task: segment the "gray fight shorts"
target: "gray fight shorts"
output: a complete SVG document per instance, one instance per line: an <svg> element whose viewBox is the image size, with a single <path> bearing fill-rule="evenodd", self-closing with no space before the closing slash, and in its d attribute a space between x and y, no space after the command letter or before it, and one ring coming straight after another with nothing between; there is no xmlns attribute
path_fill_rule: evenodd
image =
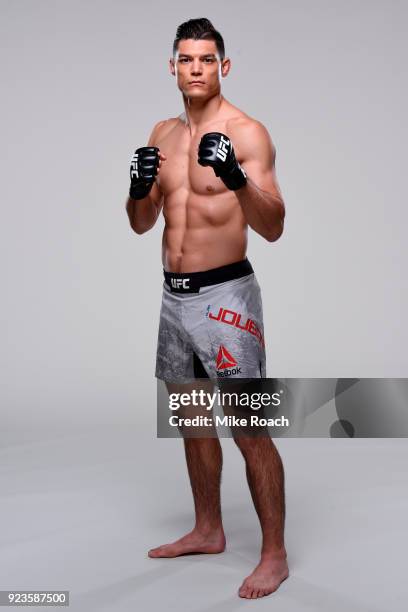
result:
<svg viewBox="0 0 408 612"><path fill-rule="evenodd" d="M155 376L167 382L188 383L197 378L224 379L229 378L266 378L266 365L261 292L250 262L246 259L239 262L203 272L187 273L174 273L164 272L165 277L160 317Z"/></svg>

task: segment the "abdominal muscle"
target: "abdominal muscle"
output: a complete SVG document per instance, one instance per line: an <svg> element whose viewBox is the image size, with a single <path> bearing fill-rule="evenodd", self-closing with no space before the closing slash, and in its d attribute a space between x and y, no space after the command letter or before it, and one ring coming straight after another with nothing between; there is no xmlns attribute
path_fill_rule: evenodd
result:
<svg viewBox="0 0 408 612"><path fill-rule="evenodd" d="M246 255L247 241L247 226L241 208L233 192L215 194L206 196L176 190L180 193L173 193L165 199L163 210L165 221L162 244L162 258L163 266L166 271L179 273L204 271L236 262L244 259Z"/></svg>

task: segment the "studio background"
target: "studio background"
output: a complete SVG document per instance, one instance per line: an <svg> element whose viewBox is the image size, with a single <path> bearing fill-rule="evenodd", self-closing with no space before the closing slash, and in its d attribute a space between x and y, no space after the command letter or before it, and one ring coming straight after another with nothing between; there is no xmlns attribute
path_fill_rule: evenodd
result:
<svg viewBox="0 0 408 612"><path fill-rule="evenodd" d="M85 529L96 552L108 536L111 559L99 579L110 584L112 566L120 573L124 550L114 549L119 539L127 547L137 505L142 526L149 525L158 541L135 534L133 544L149 547L177 534L165 521L162 504L152 504L159 485L173 503L184 503L186 521L191 512L180 443L155 439L155 354L162 285L161 247L162 217L153 230L140 237L131 231L125 210L129 181L129 162L134 149L145 144L156 121L182 113L182 99L167 66L177 25L188 18L207 16L223 35L233 68L222 84L224 97L267 126L277 150L277 174L287 210L285 232L278 242L270 244L250 230L248 255L262 289L269 377L407 377L407 242L406 151L407 133L406 32L408 7L404 1L332 1L174 2L94 1L0 1L1 58L2 210L2 390L1 411L7 503L10 530L3 536L8 555L2 588L49 586L49 582L82 590L85 609L99 609L98 588L76 560L83 541L72 525ZM302 473L297 458L315 452L317 483L321 459L314 441L283 440L279 443L288 467L289 495ZM404 440L361 442L361 448L380 451L389 443L394 475L406 459ZM242 471L225 485L240 509L245 484ZM341 462L344 440L318 442ZM64 550L65 574L54 565L51 581L45 578L50 559L59 559L58 551ZM102 530L103 520L118 524L125 530L114 541ZM35 540L46 540L47 562L39 563ZM132 490L137 466L146 468L145 483ZM226 449L226 468L238 465L239 456ZM120 587L108 594L118 606ZM103 426L105 433L91 443L91 436ZM31 521L23 514L26 501L31 509ZM73 443L69 431L80 432ZM114 491L107 501L108 484ZM367 462L364 478L373 466Z"/></svg>
<svg viewBox="0 0 408 612"><path fill-rule="evenodd" d="M2 35L5 47L2 62L3 205L2 242L3 277L5 406L10 419L51 418L58 412L58 419L134 420L143 411L151 412L154 399L154 364L162 284L161 249L162 217L154 229L141 237L131 232L125 211L129 161L134 149L145 144L156 121L182 113L181 97L167 64L177 24L205 9L200 4L155 2L155 9L137 2L2 2ZM232 64L231 74L223 81L223 95L267 126L277 150L277 174L287 208L285 233L272 245L250 231L248 254L262 287L269 376L302 377L398 377L407 376L407 277L405 152L407 92L404 61L406 4L398 2L329 2L209 3L205 5L206 12L223 34Z"/></svg>

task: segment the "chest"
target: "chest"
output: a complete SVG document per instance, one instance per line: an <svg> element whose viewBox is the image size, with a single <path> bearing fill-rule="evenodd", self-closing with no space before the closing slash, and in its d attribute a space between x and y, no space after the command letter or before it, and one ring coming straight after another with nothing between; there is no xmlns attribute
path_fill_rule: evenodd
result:
<svg viewBox="0 0 408 612"><path fill-rule="evenodd" d="M197 132L193 137L186 129L174 130L174 131L157 144L162 152L166 155L167 159L162 165L159 178L159 185L164 195L169 195L175 191L185 189L200 195L214 195L226 192L227 189L222 181L215 174L212 168L198 165L198 149L201 138L206 131ZM222 131L218 127L217 131ZM207 132L212 130L207 128Z"/></svg>

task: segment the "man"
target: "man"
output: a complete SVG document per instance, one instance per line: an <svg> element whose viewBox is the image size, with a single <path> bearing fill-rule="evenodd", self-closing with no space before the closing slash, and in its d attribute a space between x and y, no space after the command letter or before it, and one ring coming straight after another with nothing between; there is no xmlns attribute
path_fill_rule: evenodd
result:
<svg viewBox="0 0 408 612"><path fill-rule="evenodd" d="M221 94L221 79L227 76L231 63L225 56L223 39L207 19L194 19L179 25L169 66L183 97L185 112L178 117L159 122L153 129L147 147L138 148L132 160L130 196L126 205L131 227L138 235L152 229L162 209L165 221L162 248L162 257L165 278L159 331L156 376L166 381L169 391L196 377L208 376L212 380L222 376L255 378L266 376L261 297L259 286L246 255L248 225L269 242L275 241L282 235L285 210L275 173L275 149L265 128L227 101ZM269 437L241 437L234 438L245 459L248 483L261 525L263 540L260 562L239 588L239 596L247 598L261 597L272 593L288 575L284 537L285 504L283 467L278 451ZM185 451L195 507L196 523L192 531L175 542L150 550L149 557L172 557L192 553L222 553L225 548L225 538L221 519L220 488L222 453L218 437L184 439Z"/></svg>

